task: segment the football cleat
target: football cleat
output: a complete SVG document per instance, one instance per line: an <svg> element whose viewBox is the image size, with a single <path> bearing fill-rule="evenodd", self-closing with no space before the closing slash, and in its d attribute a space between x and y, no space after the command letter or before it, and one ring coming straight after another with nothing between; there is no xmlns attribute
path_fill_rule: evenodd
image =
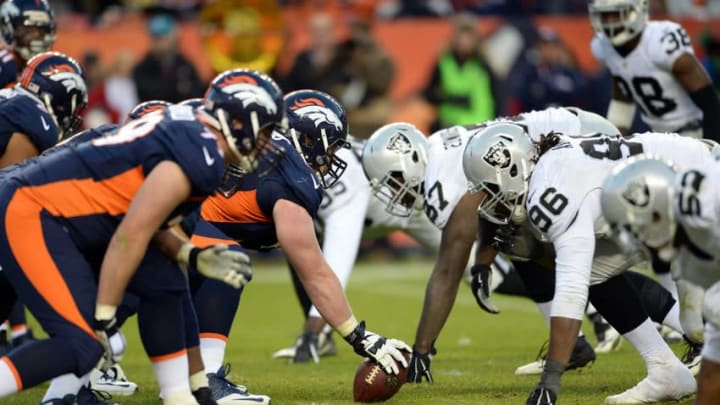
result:
<svg viewBox="0 0 720 405"><path fill-rule="evenodd" d="M702 357L701 353L703 345L702 343L696 343L692 342L686 338L685 340L686 346L687 344L686 350L681 360L686 367L691 371L694 376L697 376L700 370L700 365L702 361Z"/></svg>
<svg viewBox="0 0 720 405"><path fill-rule="evenodd" d="M595 361L596 355L592 347L587 341L584 336L579 336L577 340L568 365L566 371L583 368ZM515 375L539 375L543 373L544 366L546 355L546 350L548 342L546 341L542 346L535 361L531 363L518 367L515 371Z"/></svg>
<svg viewBox="0 0 720 405"><path fill-rule="evenodd" d="M112 395L127 396L133 395L138 391L138 387L136 383L128 381L122 369L119 364L113 364L107 371L103 372L98 369L92 369L90 377L90 385L91 389L96 391L105 392Z"/></svg>
<svg viewBox="0 0 720 405"><path fill-rule="evenodd" d="M596 353L607 353L618 350L620 348L622 341L622 336L598 313L596 313L589 317L593 325L594 332L596 336L597 345L594 349Z"/></svg>
<svg viewBox="0 0 720 405"><path fill-rule="evenodd" d="M691 372L680 364L670 366L669 364L662 367L658 370L651 371L648 376L633 387L619 394L607 397L604 402L607 404L638 404L669 401L677 401L690 396L696 392L697 388L696 382Z"/></svg>
<svg viewBox="0 0 720 405"><path fill-rule="evenodd" d="M75 398L75 404L78 405L120 405L120 404L113 402L108 401L112 398L109 393L92 389L86 386L82 386L78 392Z"/></svg>
<svg viewBox="0 0 720 405"><path fill-rule="evenodd" d="M217 405L217 402L213 399L212 392L208 387L202 387L192 392L192 394L199 405Z"/></svg>
<svg viewBox="0 0 720 405"><path fill-rule="evenodd" d="M333 339L332 338L332 332L326 333L324 332L318 335L317 351L318 357L332 356L336 354L337 350ZM302 342L302 334L297 340L294 346L281 349L272 354L272 358L285 358L294 359L297 349Z"/></svg>
<svg viewBox="0 0 720 405"><path fill-rule="evenodd" d="M242 404L271 405L271 398L265 395L255 394L250 393L246 387L241 385L237 385L231 382L227 378L230 371L230 365L227 364L219 368L216 373L208 373L207 375L210 389L214 400L220 405Z"/></svg>

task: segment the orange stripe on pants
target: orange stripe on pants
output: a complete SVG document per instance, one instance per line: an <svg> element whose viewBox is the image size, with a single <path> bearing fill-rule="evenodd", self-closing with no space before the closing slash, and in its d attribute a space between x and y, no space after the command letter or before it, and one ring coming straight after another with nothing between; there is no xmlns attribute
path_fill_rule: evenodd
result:
<svg viewBox="0 0 720 405"><path fill-rule="evenodd" d="M151 362L155 362L153 363L159 362L166 361L181 357L187 355L187 349L181 349L181 350L171 353L163 355L155 356L150 357Z"/></svg>
<svg viewBox="0 0 720 405"><path fill-rule="evenodd" d="M8 204L5 215L6 236L13 255L22 271L38 293L42 296L50 307L66 320L95 338L95 334L83 317L76 303L64 278L47 248L42 228L41 217L41 207L31 200L22 190L18 190L13 196Z"/></svg>
<svg viewBox="0 0 720 405"><path fill-rule="evenodd" d="M202 339L213 339L220 340L224 342L227 342L228 338L227 336L217 333L205 332L203 332L198 335Z"/></svg>

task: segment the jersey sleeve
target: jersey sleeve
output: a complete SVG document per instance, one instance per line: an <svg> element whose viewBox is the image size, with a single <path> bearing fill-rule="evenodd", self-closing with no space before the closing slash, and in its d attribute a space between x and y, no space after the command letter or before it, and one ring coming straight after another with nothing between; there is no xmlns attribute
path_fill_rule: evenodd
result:
<svg viewBox="0 0 720 405"><path fill-rule="evenodd" d="M675 22L667 21L655 22L656 26L651 29L647 29L649 36L647 43L647 51L650 58L655 65L664 70L671 71L674 63L681 55L688 53L694 55L692 44L690 37L683 27Z"/></svg>
<svg viewBox="0 0 720 405"><path fill-rule="evenodd" d="M55 145L59 139L59 129L53 118L41 104L29 97L22 95L17 95L6 100L0 107L0 115L4 124L0 130L3 136L9 137L14 133L21 133L26 135L37 149L41 152Z"/></svg>
<svg viewBox="0 0 720 405"><path fill-rule="evenodd" d="M16 83L18 74L18 65L12 52L7 48L1 45L0 46L0 88L5 88L13 85Z"/></svg>
<svg viewBox="0 0 720 405"><path fill-rule="evenodd" d="M673 200L674 211L678 220L686 229L699 230L712 230L718 222L718 197L720 197L720 189L712 179L720 176L720 169L714 163L713 167L702 169L696 169L680 172L676 177L674 188L675 192Z"/></svg>
<svg viewBox="0 0 720 405"><path fill-rule="evenodd" d="M171 160L178 164L191 182L193 196L207 196L212 194L220 184L224 171L224 161L217 142L215 135L210 133L203 125L196 121L171 120L163 123L162 132L159 136L170 156Z"/></svg>
<svg viewBox="0 0 720 405"><path fill-rule="evenodd" d="M433 134L428 141L428 162L424 182L424 204L425 212L429 219L440 229L444 228L455 207L466 192L468 187L466 178L462 168L462 153L469 137L465 128L456 126Z"/></svg>
<svg viewBox="0 0 720 405"><path fill-rule="evenodd" d="M573 222L563 233L556 235L553 241L556 256L555 263L556 278L555 291L551 312L551 316L582 320L587 300L595 248L594 222L599 214L599 204L595 204L594 200L599 199L600 190L596 190L585 198L581 204Z"/></svg>

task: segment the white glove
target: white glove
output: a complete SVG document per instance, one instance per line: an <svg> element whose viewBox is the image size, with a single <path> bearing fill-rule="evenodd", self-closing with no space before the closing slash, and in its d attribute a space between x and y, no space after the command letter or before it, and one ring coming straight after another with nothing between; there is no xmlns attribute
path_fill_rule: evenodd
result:
<svg viewBox="0 0 720 405"><path fill-rule="evenodd" d="M396 339L388 339L375 333L371 332L365 330L365 322L361 321L351 333L344 339L353 346L355 352L364 357L370 358L376 362L384 369L386 373L397 375L399 371L397 363L401 364L403 368L407 368L408 364L406 357L402 352L411 353L410 347L405 343Z"/></svg>
<svg viewBox="0 0 720 405"><path fill-rule="evenodd" d="M240 288L252 280L252 271L250 259L245 253L237 251L229 250L227 245L217 244L202 248L196 247L189 243L185 243L181 248L177 255L178 262L194 267L199 273L209 278L219 280L236 288Z"/></svg>

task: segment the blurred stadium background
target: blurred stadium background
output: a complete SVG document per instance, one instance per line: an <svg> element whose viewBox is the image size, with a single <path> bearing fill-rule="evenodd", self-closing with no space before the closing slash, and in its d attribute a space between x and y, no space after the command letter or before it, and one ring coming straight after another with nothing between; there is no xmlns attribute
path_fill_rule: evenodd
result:
<svg viewBox="0 0 720 405"><path fill-rule="evenodd" d="M436 112L445 105L464 101L439 98L433 91L433 74L444 51L461 47L459 36L466 34L470 56L478 60L491 82L482 98L487 101L485 112L471 118L475 123L494 115L508 115L554 105L575 105L604 115L609 97L609 75L592 57L589 44L593 34L586 11L586 0L202 0L52 0L59 27L55 48L77 58L85 68L90 90L90 103L86 116L86 126L122 121L127 111L138 102L161 97L173 101L202 96L202 90L215 73L231 67L249 67L269 73L288 91L309 85L336 96L348 108L351 134L364 139L385 122L401 120L410 122L427 132L443 124ZM669 18L680 22L690 34L697 54L720 87L720 0L652 0L650 18ZM417 249L417 244L399 232L384 240L364 242L363 255L370 247L396 254ZM636 120L635 130L643 130L642 124Z"/></svg>

